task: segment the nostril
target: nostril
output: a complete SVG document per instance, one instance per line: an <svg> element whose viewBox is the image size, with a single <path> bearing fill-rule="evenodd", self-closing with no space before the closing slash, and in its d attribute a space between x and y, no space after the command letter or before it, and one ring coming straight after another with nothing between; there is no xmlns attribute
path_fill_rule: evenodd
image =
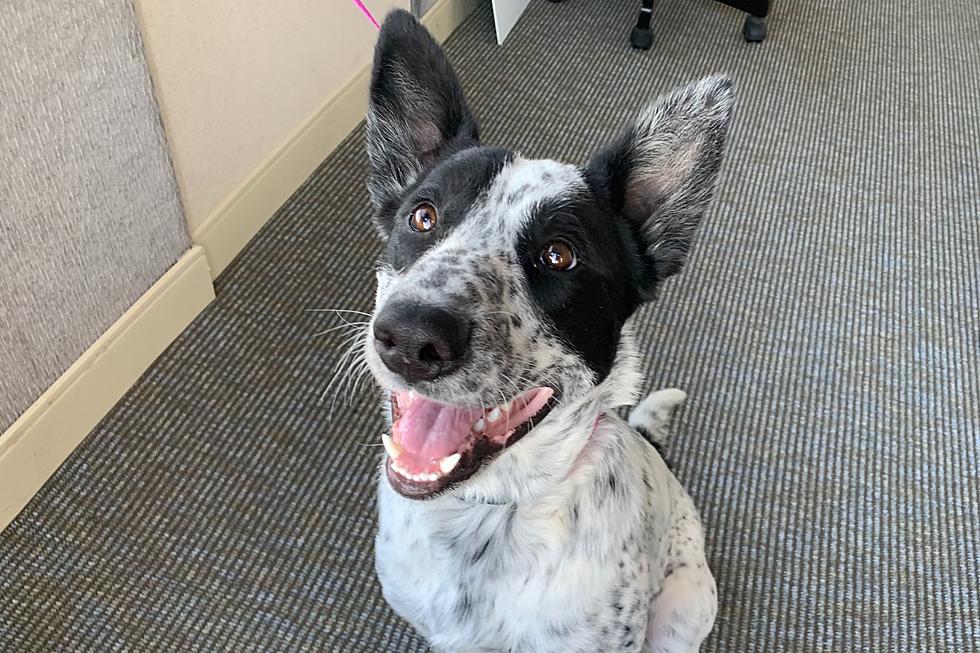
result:
<svg viewBox="0 0 980 653"><path fill-rule="evenodd" d="M435 345L431 343L427 343L419 350L419 359L425 363L438 363L444 361L444 357L440 355Z"/></svg>
<svg viewBox="0 0 980 653"><path fill-rule="evenodd" d="M397 343L391 330L384 328L380 328L376 326L374 332L375 344L377 348L381 348L389 350L395 348Z"/></svg>

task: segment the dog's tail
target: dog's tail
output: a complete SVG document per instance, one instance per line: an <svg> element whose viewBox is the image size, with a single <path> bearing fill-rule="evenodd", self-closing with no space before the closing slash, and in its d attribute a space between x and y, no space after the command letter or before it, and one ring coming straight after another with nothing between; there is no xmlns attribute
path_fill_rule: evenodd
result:
<svg viewBox="0 0 980 653"><path fill-rule="evenodd" d="M677 388L670 388L656 391L651 393L632 410L627 422L646 439L664 456L663 448L669 439L672 419L677 409L686 400L687 394Z"/></svg>

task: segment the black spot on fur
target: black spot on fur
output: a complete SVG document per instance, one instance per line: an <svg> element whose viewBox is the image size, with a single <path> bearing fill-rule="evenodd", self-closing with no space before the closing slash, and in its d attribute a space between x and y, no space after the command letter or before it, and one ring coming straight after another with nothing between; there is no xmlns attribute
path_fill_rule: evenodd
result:
<svg viewBox="0 0 980 653"><path fill-rule="evenodd" d="M505 524L505 532L507 537L511 537L513 529L515 520L517 515L517 504L511 504L508 509L508 512Z"/></svg>
<svg viewBox="0 0 980 653"><path fill-rule="evenodd" d="M491 539L487 539L481 548L476 552L472 558L472 563L477 563L487 552L490 546L492 541Z"/></svg>
<svg viewBox="0 0 980 653"><path fill-rule="evenodd" d="M658 453L670 470L673 469L672 463L668 458L663 444L655 440L651 433L647 429L642 426L635 426L634 428ZM648 489L651 489L645 476L644 475L644 480L647 484Z"/></svg>
<svg viewBox="0 0 980 653"><path fill-rule="evenodd" d="M468 591L463 590L457 600L454 610L456 617L461 620L465 620L469 618L473 611L473 601Z"/></svg>

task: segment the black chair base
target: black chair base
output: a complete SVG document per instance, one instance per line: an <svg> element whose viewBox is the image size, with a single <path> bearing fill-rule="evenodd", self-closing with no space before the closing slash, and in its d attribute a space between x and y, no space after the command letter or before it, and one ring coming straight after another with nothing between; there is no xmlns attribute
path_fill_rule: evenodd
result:
<svg viewBox="0 0 980 653"><path fill-rule="evenodd" d="M650 28L642 29L638 27L634 27L630 38L632 47L636 49L647 50L651 48L653 41L653 34Z"/></svg>
<svg viewBox="0 0 980 653"><path fill-rule="evenodd" d="M633 29L631 33L631 46L637 49L647 50L652 46L653 40L653 35L650 27L652 18L653 0L642 0L642 4L637 24Z"/></svg>
<svg viewBox="0 0 980 653"><path fill-rule="evenodd" d="M769 11L769 0L718 0L725 4L747 12L742 32L744 38L747 42L756 43L764 41L767 34L767 26L765 19ZM630 40L633 48L647 50L652 46L653 38L651 27L653 0L643 0L637 23L631 33Z"/></svg>
<svg viewBox="0 0 980 653"><path fill-rule="evenodd" d="M752 43L762 42L765 38L767 33L767 25L764 18L748 14L743 25L743 36L746 41Z"/></svg>

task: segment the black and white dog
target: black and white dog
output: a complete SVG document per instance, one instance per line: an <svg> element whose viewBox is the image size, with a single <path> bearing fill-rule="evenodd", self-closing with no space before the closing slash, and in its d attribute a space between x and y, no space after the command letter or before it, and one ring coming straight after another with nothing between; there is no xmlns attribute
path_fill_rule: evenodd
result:
<svg viewBox="0 0 980 653"><path fill-rule="evenodd" d="M704 559L702 527L691 499L638 430L661 439L684 393L668 389L648 396L625 423L615 415L615 407L635 404L642 381L627 318L681 267L714 190L734 101L731 81L711 76L657 100L584 168L548 160L529 160L507 150L482 145L456 77L439 46L412 16L399 10L386 18L375 53L367 134L372 171L369 184L378 226L388 246L379 272L376 305L364 342L368 366L384 392L392 423L380 483L376 565L386 600L440 652L695 652L711 629L716 613L715 583Z"/></svg>

